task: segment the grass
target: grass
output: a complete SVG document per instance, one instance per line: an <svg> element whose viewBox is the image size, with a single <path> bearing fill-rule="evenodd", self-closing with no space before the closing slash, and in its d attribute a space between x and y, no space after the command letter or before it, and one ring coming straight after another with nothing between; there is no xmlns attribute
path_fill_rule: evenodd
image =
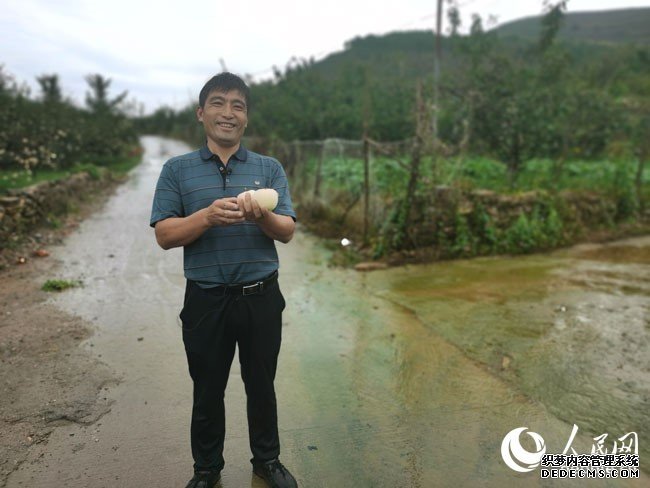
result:
<svg viewBox="0 0 650 488"><path fill-rule="evenodd" d="M51 213L48 213L47 217L47 221L50 226L54 229L59 229L63 227L63 224L61 220L55 215Z"/></svg>
<svg viewBox="0 0 650 488"><path fill-rule="evenodd" d="M71 174L70 171L62 170L55 170L49 169L40 171L35 175L19 170L14 170L0 169L0 191L5 191L9 189L21 188L44 181L49 181L61 179Z"/></svg>
<svg viewBox="0 0 650 488"><path fill-rule="evenodd" d="M569 161L565 163L558 179L555 174L553 161L545 159L536 159L526 162L519 174L514 189L509 189L505 165L493 160L476 158L456 163L460 165L457 181L471 187L487 189L503 193L541 189L550 190L589 190L610 193L619 189L624 185L633 183L636 169L636 161L612 161L608 160L590 161ZM644 186L650 183L650 172L647 167L643 177Z"/></svg>
<svg viewBox="0 0 650 488"><path fill-rule="evenodd" d="M474 157L465 159L455 158L433 161L428 157L423 159L420 168L420 188L436 185L448 185L468 189L484 189L502 193L514 193L533 190L589 190L608 194L617 193L623 188L633 185L637 161L615 161L607 160L585 161L568 161L564 165L559 178L556 177L553 160L539 159L527 161L520 172L513 188L509 186L506 165L488 158ZM361 192L363 183L363 160L356 158L337 158L323 160L321 180L323 189ZM370 175L371 191L386 195L400 195L407 184L408 170L390 158L376 157L371 160ZM307 184L309 192L313 184L316 167L315 158L306 158L304 167L296 169L296 180ZM645 192L650 191L650 168L647 164L642 179ZM410 159L404 156L403 160L407 165Z"/></svg>
<svg viewBox="0 0 650 488"><path fill-rule="evenodd" d="M36 184L45 181L52 181L66 178L74 174L86 171L95 179L99 179L102 172L107 170L116 175L124 175L140 163L141 157L137 155L113 158L109 160L103 160L97 164L90 162L78 163L70 168L66 169L50 169L50 168L38 170L35 174L29 173L19 169L4 169L0 168L0 194L10 189L17 189Z"/></svg>
<svg viewBox="0 0 650 488"><path fill-rule="evenodd" d="M119 159L108 166L109 169L114 172L120 174L125 174L138 165L142 159L141 156L131 156Z"/></svg>
<svg viewBox="0 0 650 488"><path fill-rule="evenodd" d="M41 289L47 292L59 292L69 288L77 287L82 285L82 280L67 280L55 279L51 279L46 281L43 285Z"/></svg>

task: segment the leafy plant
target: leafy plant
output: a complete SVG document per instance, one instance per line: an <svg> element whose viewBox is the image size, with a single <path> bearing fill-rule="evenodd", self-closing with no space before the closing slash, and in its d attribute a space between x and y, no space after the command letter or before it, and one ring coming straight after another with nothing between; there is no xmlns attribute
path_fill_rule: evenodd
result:
<svg viewBox="0 0 650 488"><path fill-rule="evenodd" d="M47 292L59 292L69 288L81 286L83 281L79 280L74 280L52 279L48 279L43 285L41 289Z"/></svg>
<svg viewBox="0 0 650 488"><path fill-rule="evenodd" d="M529 252L533 250L536 245L537 231L535 226L528 218L525 213L521 213L517 219L506 231L504 235L504 241L503 245L505 251L513 254Z"/></svg>
<svg viewBox="0 0 650 488"><path fill-rule="evenodd" d="M460 257L465 257L475 255L475 250L476 240L470 231L467 219L464 215L457 213L455 220L455 238L451 248L453 255Z"/></svg>
<svg viewBox="0 0 650 488"><path fill-rule="evenodd" d="M473 214L474 227L478 242L477 241L478 252L488 254L495 252L498 248L499 232L493 220L483 205L478 203Z"/></svg>

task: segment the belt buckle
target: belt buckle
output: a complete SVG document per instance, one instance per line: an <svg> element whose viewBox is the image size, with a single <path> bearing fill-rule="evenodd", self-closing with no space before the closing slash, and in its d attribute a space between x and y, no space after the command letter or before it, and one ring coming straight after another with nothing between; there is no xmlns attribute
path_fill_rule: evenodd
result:
<svg viewBox="0 0 650 488"><path fill-rule="evenodd" d="M261 281L254 284L245 286L242 287L242 295L247 295L254 294L258 292L263 290L263 282Z"/></svg>

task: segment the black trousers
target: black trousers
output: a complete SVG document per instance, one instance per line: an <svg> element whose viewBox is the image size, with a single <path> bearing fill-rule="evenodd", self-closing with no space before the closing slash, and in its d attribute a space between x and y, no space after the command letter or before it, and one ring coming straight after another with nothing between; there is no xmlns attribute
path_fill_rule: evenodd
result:
<svg viewBox="0 0 650 488"><path fill-rule="evenodd" d="M225 418L224 395L237 342L239 349L239 360L247 397L247 413L250 447L254 460L266 461L278 457L280 453L274 380L281 341L282 314L285 304L277 280L259 293L248 295L228 295L204 290L191 280L187 280L184 303L180 316L183 326L183 338L190 374L193 381L193 403L191 425L191 446L195 471L204 469L221 470L224 466L223 452L225 433Z"/></svg>

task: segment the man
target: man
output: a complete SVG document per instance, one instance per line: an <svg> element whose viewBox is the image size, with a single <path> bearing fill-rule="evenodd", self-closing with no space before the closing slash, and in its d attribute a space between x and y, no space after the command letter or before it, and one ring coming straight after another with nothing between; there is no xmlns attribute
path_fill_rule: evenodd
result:
<svg viewBox="0 0 650 488"><path fill-rule="evenodd" d="M285 303L277 281L278 259L274 241L289 242L294 234L295 220L285 171L277 160L246 150L240 141L247 126L250 97L249 89L242 79L230 73L222 73L209 80L201 90L196 114L205 131L206 143L201 149L169 160L164 164L156 188L150 223L154 228L158 244L164 249L184 246L185 303L180 314L183 338L193 389L193 405L190 434L195 473L186 488L211 488L217 483L224 465L223 451L225 432L224 395L236 342L239 348L239 360L247 397L247 414L253 471L272 487L298 487L295 479L280 462L276 401L273 385L281 339L282 315ZM279 194L277 206L273 212L263 208L245 190L273 187Z"/></svg>

